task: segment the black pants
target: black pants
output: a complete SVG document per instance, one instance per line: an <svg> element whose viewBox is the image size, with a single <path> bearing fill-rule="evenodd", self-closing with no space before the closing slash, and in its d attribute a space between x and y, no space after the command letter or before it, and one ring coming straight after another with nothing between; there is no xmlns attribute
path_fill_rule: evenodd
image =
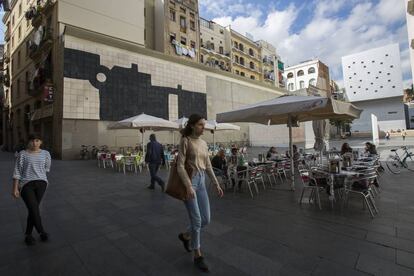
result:
<svg viewBox="0 0 414 276"><path fill-rule="evenodd" d="M28 212L27 225L25 234L28 235L32 234L33 228L34 226L39 234L45 232L42 225L41 220L39 206L43 196L46 190L47 184L45 181L39 180L35 180L37 181L32 181L24 185L21 191L21 196L26 205Z"/></svg>
<svg viewBox="0 0 414 276"><path fill-rule="evenodd" d="M164 186L164 181L157 175L160 165L158 164L152 163L150 163L148 164L151 177L151 184L152 188L155 184L156 181L160 186Z"/></svg>

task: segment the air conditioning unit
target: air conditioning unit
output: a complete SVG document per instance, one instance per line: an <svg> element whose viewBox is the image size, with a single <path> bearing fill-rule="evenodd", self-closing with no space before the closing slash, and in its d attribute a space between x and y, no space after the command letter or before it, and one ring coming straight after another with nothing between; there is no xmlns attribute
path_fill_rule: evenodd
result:
<svg viewBox="0 0 414 276"><path fill-rule="evenodd" d="M413 0L409 0L411 1L408 1L407 7L407 11L410 15L414 15L414 2Z"/></svg>

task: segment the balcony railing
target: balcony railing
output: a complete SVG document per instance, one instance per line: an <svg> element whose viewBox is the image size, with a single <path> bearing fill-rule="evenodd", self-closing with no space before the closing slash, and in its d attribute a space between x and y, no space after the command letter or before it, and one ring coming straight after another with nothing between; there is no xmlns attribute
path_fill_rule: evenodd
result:
<svg viewBox="0 0 414 276"><path fill-rule="evenodd" d="M3 57L3 62L4 64L8 64L10 61L10 51L8 50L4 52Z"/></svg>
<svg viewBox="0 0 414 276"><path fill-rule="evenodd" d="M8 27L5 33L4 39L7 43L10 39L11 35L10 33L10 29Z"/></svg>
<svg viewBox="0 0 414 276"><path fill-rule="evenodd" d="M52 11L55 4L55 1L51 0L47 0L42 3L38 4L36 7L32 7L27 10L25 14L26 19L31 21L32 26L36 28L40 26L42 24L43 20L43 15L47 15Z"/></svg>
<svg viewBox="0 0 414 276"><path fill-rule="evenodd" d="M30 58L34 60L38 60L42 55L44 53L50 51L51 48L53 44L53 31L51 28L47 28L44 33L43 38L39 45L37 45L32 41L28 42L30 43L29 48L29 54Z"/></svg>

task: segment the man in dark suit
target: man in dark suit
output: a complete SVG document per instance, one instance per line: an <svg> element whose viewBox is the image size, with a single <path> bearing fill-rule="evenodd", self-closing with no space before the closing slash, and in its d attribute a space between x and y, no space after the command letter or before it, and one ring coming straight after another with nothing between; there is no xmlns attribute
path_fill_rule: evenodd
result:
<svg viewBox="0 0 414 276"><path fill-rule="evenodd" d="M163 147L160 143L156 141L156 138L155 134L151 134L150 137L150 141L147 145L147 150L145 160L148 164L151 177L151 184L152 185L148 186L148 189L154 190L155 186L155 182L157 182L161 187L164 192L165 188L165 182L157 175L160 165L165 164L165 159Z"/></svg>

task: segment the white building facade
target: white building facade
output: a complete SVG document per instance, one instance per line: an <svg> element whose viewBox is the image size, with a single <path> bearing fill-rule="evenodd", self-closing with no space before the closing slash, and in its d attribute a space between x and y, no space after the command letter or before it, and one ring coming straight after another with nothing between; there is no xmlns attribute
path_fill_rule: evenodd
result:
<svg viewBox="0 0 414 276"><path fill-rule="evenodd" d="M284 72L284 76L286 80L286 87L288 91L294 91L305 88L309 88L309 86L313 86L329 94L330 86L329 68L323 63L318 59L304 62L297 65L286 68Z"/></svg>
<svg viewBox="0 0 414 276"><path fill-rule="evenodd" d="M377 115L380 130L385 131L403 129L406 127L403 100L403 88L399 44L392 44L386 46L342 57L342 64L345 90L348 100L358 107L364 110L361 115L360 119L354 121L352 127L352 131L367 132L371 132L371 114Z"/></svg>

